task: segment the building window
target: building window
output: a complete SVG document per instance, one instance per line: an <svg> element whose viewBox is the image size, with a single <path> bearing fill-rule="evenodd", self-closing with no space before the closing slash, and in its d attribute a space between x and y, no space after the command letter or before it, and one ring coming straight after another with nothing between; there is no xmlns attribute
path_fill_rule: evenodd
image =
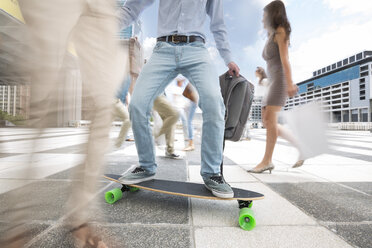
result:
<svg viewBox="0 0 372 248"><path fill-rule="evenodd" d="M366 58L372 56L372 51L365 51L364 54L364 58Z"/></svg>
<svg viewBox="0 0 372 248"><path fill-rule="evenodd" d="M352 109L351 116L351 121L354 122L358 122L358 110L354 109L353 111Z"/></svg>
<svg viewBox="0 0 372 248"><path fill-rule="evenodd" d="M349 122L349 115L348 111L344 111L343 116L343 121L345 122Z"/></svg>
<svg viewBox="0 0 372 248"><path fill-rule="evenodd" d="M314 77L318 74L316 72L313 72L313 77Z"/></svg>
<svg viewBox="0 0 372 248"><path fill-rule="evenodd" d="M364 65L366 66L361 66L360 68L360 72L367 71L368 69L368 65Z"/></svg>
<svg viewBox="0 0 372 248"><path fill-rule="evenodd" d="M332 64L332 69L336 69L336 63L334 64Z"/></svg>
<svg viewBox="0 0 372 248"><path fill-rule="evenodd" d="M362 112L361 117L361 122L368 122L368 112L364 112L366 113Z"/></svg>
<svg viewBox="0 0 372 248"><path fill-rule="evenodd" d="M361 60L363 57L362 53L360 53L356 55L356 58L357 60Z"/></svg>
<svg viewBox="0 0 372 248"><path fill-rule="evenodd" d="M355 56L353 56L349 58L349 62L351 63L355 62Z"/></svg>
<svg viewBox="0 0 372 248"><path fill-rule="evenodd" d="M318 75L321 74L321 70L318 70Z"/></svg>
<svg viewBox="0 0 372 248"><path fill-rule="evenodd" d="M347 65L348 63L348 59L344 59L343 61L343 65Z"/></svg>
<svg viewBox="0 0 372 248"><path fill-rule="evenodd" d="M365 94L365 90L361 90L360 93L360 100L365 100L366 99Z"/></svg>
<svg viewBox="0 0 372 248"><path fill-rule="evenodd" d="M325 73L326 72L326 68L322 68L322 73Z"/></svg>
<svg viewBox="0 0 372 248"><path fill-rule="evenodd" d="M340 62L337 62L337 67L341 67L342 65L342 61L338 61Z"/></svg>
<svg viewBox="0 0 372 248"><path fill-rule="evenodd" d="M331 66L328 66L327 69L327 71L330 71L331 70Z"/></svg>
<svg viewBox="0 0 372 248"><path fill-rule="evenodd" d="M309 83L307 86L307 91L313 91L314 89L314 83Z"/></svg>
<svg viewBox="0 0 372 248"><path fill-rule="evenodd" d="M368 76L369 72L368 71L360 73L360 77L364 77Z"/></svg>

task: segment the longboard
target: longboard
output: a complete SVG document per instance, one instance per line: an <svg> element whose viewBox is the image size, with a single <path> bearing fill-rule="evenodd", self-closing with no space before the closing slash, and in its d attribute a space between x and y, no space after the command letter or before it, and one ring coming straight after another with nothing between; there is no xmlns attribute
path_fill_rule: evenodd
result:
<svg viewBox="0 0 372 248"><path fill-rule="evenodd" d="M214 200L238 200L240 210L239 223L240 227L245 230L252 230L256 224L253 214L252 208L253 200L259 200L264 198L263 194L257 192L236 188L232 188L234 192L234 198L220 198L213 195L203 184L186 182L165 180L155 179L131 185L127 185L123 184L118 180L122 175L110 174L105 174L104 178L123 185L122 188L115 188L105 193L105 199L107 203L112 204L116 202L122 198L124 192L134 192L140 189L152 191L167 194L180 196Z"/></svg>

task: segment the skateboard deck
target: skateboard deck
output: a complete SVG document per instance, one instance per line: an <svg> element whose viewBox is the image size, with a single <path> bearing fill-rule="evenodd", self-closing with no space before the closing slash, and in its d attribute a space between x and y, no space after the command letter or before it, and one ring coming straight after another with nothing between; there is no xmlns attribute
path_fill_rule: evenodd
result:
<svg viewBox="0 0 372 248"><path fill-rule="evenodd" d="M122 198L124 192L134 192L140 189L152 191L166 194L186 197L190 197L213 200L237 200L240 208L239 223L240 227L245 230L252 230L256 224L253 214L252 208L253 200L259 200L264 198L263 194L257 192L236 188L232 188L234 192L234 198L220 198L213 195L203 184L186 182L155 179L136 184L126 185L117 180L123 175L109 174L105 174L103 178L122 184L122 188L115 188L105 193L105 199L107 203L112 204L116 202Z"/></svg>
<svg viewBox="0 0 372 248"><path fill-rule="evenodd" d="M239 200L250 201L263 199L264 195L253 191L245 190L237 188L232 188L234 192L234 198L220 198L213 195L203 184L186 182L155 179L154 179L153 180L142 182L138 184L128 185L128 186L137 188L147 190L168 194L181 196L215 200ZM105 174L103 178L122 184L118 179L122 176L121 175L111 174Z"/></svg>

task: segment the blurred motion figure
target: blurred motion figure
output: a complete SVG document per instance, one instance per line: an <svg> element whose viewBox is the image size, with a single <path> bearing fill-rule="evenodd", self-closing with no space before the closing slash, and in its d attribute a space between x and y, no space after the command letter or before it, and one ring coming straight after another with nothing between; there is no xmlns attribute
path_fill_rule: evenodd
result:
<svg viewBox="0 0 372 248"><path fill-rule="evenodd" d="M101 167L103 163L103 156L108 145L108 135L111 124L111 109L114 103L114 93L121 79L118 64L118 44L115 37L118 31L115 0L49 0L45 1L35 0L18 0L25 20L29 35L30 59L30 71L24 74L30 78L31 84L31 108L29 126L38 129L35 140L50 123L48 117L59 111L55 103L55 97L63 60L70 40L74 43L82 76L83 86L89 92L89 96L92 100L92 106L89 106L89 115L91 119L90 133L86 149L86 157L83 165L76 171L66 211L69 213L64 220L67 227L75 239L77 247L107 247L94 231L88 223L88 203L94 196L96 192L97 177L101 172ZM11 195L12 208L7 215L9 219L6 235L2 241L0 247L22 247L26 244L25 227L35 208L36 202L25 202L23 195ZM37 170L30 159L28 168L22 171L22 178L27 179ZM37 149L38 142L34 141L33 150ZM26 195L36 192L30 192L26 190L21 193ZM31 158L35 155L31 154Z"/></svg>

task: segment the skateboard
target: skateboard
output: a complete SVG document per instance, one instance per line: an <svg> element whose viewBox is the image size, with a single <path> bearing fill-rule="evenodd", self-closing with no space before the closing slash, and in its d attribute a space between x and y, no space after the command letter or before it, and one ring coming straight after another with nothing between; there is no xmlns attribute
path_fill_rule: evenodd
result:
<svg viewBox="0 0 372 248"><path fill-rule="evenodd" d="M179 196L215 200L237 200L239 205L240 212L239 217L239 225L244 230L251 230L257 225L252 210L253 201L263 199L264 195L256 192L237 188L232 188L234 192L234 198L220 198L215 196L202 184L186 182L155 179L131 185L126 185L117 180L121 177L121 175L111 174L105 174L104 178L123 185L121 188L115 188L105 193L105 199L108 204L113 204L122 198L124 192L134 192L141 189L167 194Z"/></svg>

